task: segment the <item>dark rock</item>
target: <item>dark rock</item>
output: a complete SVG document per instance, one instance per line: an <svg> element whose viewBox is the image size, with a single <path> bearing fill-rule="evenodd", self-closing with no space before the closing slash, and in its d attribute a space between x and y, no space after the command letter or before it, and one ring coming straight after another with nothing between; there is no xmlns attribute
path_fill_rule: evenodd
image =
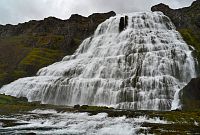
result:
<svg viewBox="0 0 200 135"><path fill-rule="evenodd" d="M80 105L78 104L76 105L74 105L75 110L76 109L79 109L80 107Z"/></svg>
<svg viewBox="0 0 200 135"><path fill-rule="evenodd" d="M112 11L113 12L103 13L97 13L93 14L88 17L84 17L80 15L76 14L72 15L68 20L62 20L54 17L50 17L43 19L45 20L37 21L33 20L28 22L15 25L8 24L3 26L1 24L0 29L0 37L4 38L5 37L9 37L23 35L27 35L42 36L50 34L57 35L61 35L65 37L66 39L66 42L62 43L66 46L70 46L70 42L67 42L67 41L71 41L72 38L79 38L82 40L86 38L91 35L99 24L112 16L113 16L117 15Z"/></svg>
<svg viewBox="0 0 200 135"><path fill-rule="evenodd" d="M197 0L193 2L191 6L194 7L196 7L200 5L200 0Z"/></svg>
<svg viewBox="0 0 200 135"><path fill-rule="evenodd" d="M125 16L125 29L128 25L128 16Z"/></svg>
<svg viewBox="0 0 200 135"><path fill-rule="evenodd" d="M88 108L90 106L86 105L82 105L81 108L81 109L85 109L84 110Z"/></svg>
<svg viewBox="0 0 200 135"><path fill-rule="evenodd" d="M125 26L124 21L124 17L121 17L120 19L119 28L119 32L123 31Z"/></svg>
<svg viewBox="0 0 200 135"><path fill-rule="evenodd" d="M88 18L83 16L82 16L78 14L72 14L70 18L68 19L71 21L78 21L83 20Z"/></svg>
<svg viewBox="0 0 200 135"><path fill-rule="evenodd" d="M180 95L182 105L183 109L195 109L200 108L200 77L198 78L194 78L181 90Z"/></svg>
<svg viewBox="0 0 200 135"><path fill-rule="evenodd" d="M124 16L126 17L121 17L120 19L119 28L119 32L122 32L128 25L128 16Z"/></svg>
<svg viewBox="0 0 200 135"><path fill-rule="evenodd" d="M160 11L164 13L168 12L173 9L169 9L171 8L169 6L162 3L161 3L157 5L156 5L151 8L151 11L154 11L152 12L156 11Z"/></svg>
<svg viewBox="0 0 200 135"><path fill-rule="evenodd" d="M177 109L173 110L170 111L174 112L179 112L183 110L180 109Z"/></svg>
<svg viewBox="0 0 200 135"><path fill-rule="evenodd" d="M199 35L199 31L196 31L197 25L196 26L195 22L198 24L200 8L200 0L195 0L190 7L186 7L178 9L171 9L169 6L162 3L154 6L150 9L154 12L155 11L160 11L162 12L169 17L173 22L179 31L179 29L191 29L195 33L197 32ZM200 30L199 28L198 30ZM200 38L199 36L198 38Z"/></svg>

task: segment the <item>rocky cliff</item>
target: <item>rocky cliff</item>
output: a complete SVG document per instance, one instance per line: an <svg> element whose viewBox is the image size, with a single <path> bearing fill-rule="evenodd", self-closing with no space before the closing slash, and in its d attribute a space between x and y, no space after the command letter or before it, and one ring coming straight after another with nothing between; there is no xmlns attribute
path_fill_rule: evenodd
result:
<svg viewBox="0 0 200 135"><path fill-rule="evenodd" d="M195 48L195 50L193 53L196 58L197 58L198 62L198 63L200 63L200 0L195 0L190 7L180 8L182 9L172 9L168 6L164 4L159 4L151 8L152 11L160 11L164 13L165 15L169 16L175 25L177 29L182 35L184 39L187 43ZM180 94L182 105L183 103L183 109L195 109L200 108L200 78L196 78L191 80L189 84L184 88L182 90ZM198 65L198 73L200 70L200 64L199 64Z"/></svg>
<svg viewBox="0 0 200 135"><path fill-rule="evenodd" d="M72 15L68 20L61 20L57 18L53 17L48 17L43 20L39 21L34 20L16 25L9 25L11 24L4 25L0 25L0 87L5 84L22 77L34 75L39 68L46 66L55 62L62 58L63 56L72 54L77 48L82 41L84 39L93 34L94 31L99 24L112 16L116 16L114 12L109 12L107 13L96 13L86 17L76 14Z"/></svg>

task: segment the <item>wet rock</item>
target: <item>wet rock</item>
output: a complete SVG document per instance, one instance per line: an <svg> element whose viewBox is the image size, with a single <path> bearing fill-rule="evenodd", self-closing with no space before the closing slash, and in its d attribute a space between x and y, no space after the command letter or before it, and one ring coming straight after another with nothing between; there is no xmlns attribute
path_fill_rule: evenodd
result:
<svg viewBox="0 0 200 135"><path fill-rule="evenodd" d="M121 17L120 19L119 28L119 32L123 31L125 26L124 21L124 17Z"/></svg>
<svg viewBox="0 0 200 135"><path fill-rule="evenodd" d="M194 78L181 90L180 95L182 106L183 109L195 109L200 108L200 77L196 78Z"/></svg>
<svg viewBox="0 0 200 135"><path fill-rule="evenodd" d="M90 106L86 105L83 105L82 104L81 109L86 109Z"/></svg>
<svg viewBox="0 0 200 135"><path fill-rule="evenodd" d="M120 19L119 28L119 32L122 32L128 25L128 16L124 16L126 17L121 17Z"/></svg>
<svg viewBox="0 0 200 135"><path fill-rule="evenodd" d="M74 105L75 110L76 109L79 109L80 107L80 105L78 104L76 105Z"/></svg>

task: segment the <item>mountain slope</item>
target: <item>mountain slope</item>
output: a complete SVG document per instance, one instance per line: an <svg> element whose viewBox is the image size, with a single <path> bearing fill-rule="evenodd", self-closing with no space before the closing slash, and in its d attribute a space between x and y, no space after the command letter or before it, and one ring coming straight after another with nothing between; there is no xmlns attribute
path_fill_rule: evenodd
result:
<svg viewBox="0 0 200 135"><path fill-rule="evenodd" d="M113 12L109 12L107 13L96 13L89 16L85 17L75 14L71 16L68 20L62 20L52 17L46 18L40 21L31 21L24 23L16 25L12 25L8 24L4 26L0 24L0 87L3 85L22 77L34 75L38 70L43 67L51 64L61 59L63 56L72 54L78 47L82 40L93 34L94 31L99 24L112 16L116 14Z"/></svg>

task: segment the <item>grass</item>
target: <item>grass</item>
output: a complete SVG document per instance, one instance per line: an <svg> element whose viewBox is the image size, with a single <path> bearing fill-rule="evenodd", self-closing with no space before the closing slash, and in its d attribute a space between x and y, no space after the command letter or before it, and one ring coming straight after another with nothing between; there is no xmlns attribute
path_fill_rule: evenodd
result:
<svg viewBox="0 0 200 135"><path fill-rule="evenodd" d="M50 105L44 104L40 104L40 102L28 102L26 98L18 98L10 96L0 94L0 115L8 115L20 113L24 113L28 111L31 111L35 109L54 109L60 111L70 111L71 109L67 108L69 107Z"/></svg>
<svg viewBox="0 0 200 135"><path fill-rule="evenodd" d="M192 45L199 53L200 51L200 43L198 37L191 31L193 30L187 29L179 29L179 31L181 34L183 38L187 43L187 44Z"/></svg>
<svg viewBox="0 0 200 135"><path fill-rule="evenodd" d="M63 57L64 57L64 53L60 51L56 50L54 50L43 48L35 48L22 60L21 61L18 65L17 71L16 69L13 74L15 78L19 76L19 77L24 76L31 76L37 72L40 68L47 66L59 60Z"/></svg>
<svg viewBox="0 0 200 135"><path fill-rule="evenodd" d="M35 48L20 62L19 66L22 67L26 65L34 65L40 67L45 66L43 65L47 65L53 62L54 62L60 58L64 56L63 52L55 50L48 49L44 48Z"/></svg>
<svg viewBox="0 0 200 135"><path fill-rule="evenodd" d="M45 35L41 36L27 35L18 35L20 36L5 37L0 39L0 48L1 52L0 57L0 87L15 80L19 78L35 75L37 71L41 68L49 65L54 63L55 62L60 60L65 55L64 50L63 48L62 50L63 45L64 37L59 35Z"/></svg>
<svg viewBox="0 0 200 135"><path fill-rule="evenodd" d="M194 33L191 29L179 29L178 31L180 32L183 38L187 44L192 46L196 49L195 50L193 53L194 57L196 57L198 61L199 64L200 62L200 39L198 38L199 36L195 34ZM200 71L200 67L197 68L199 68L198 70Z"/></svg>

